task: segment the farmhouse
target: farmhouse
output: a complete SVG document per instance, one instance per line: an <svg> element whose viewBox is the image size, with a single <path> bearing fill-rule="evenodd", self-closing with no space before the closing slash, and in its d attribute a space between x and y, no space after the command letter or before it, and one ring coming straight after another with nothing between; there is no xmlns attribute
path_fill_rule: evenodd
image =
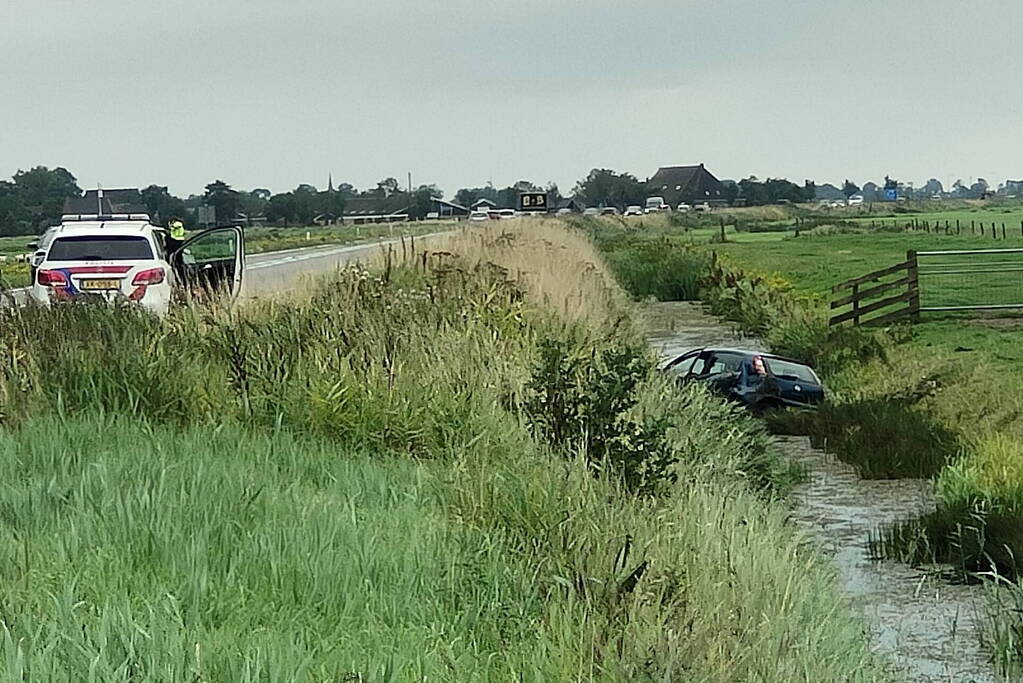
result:
<svg viewBox="0 0 1023 683"><path fill-rule="evenodd" d="M343 222L352 223L365 223L403 221L409 219L410 203L408 193L396 193L388 197L382 197L372 196L351 198L347 200L344 213Z"/></svg>
<svg viewBox="0 0 1023 683"><path fill-rule="evenodd" d="M722 203L726 201L722 183L701 164L693 166L662 167L648 181L648 191L651 196L662 196L668 204L673 207L684 202L689 204L702 203Z"/></svg>
<svg viewBox="0 0 1023 683"><path fill-rule="evenodd" d="M586 208L585 204L579 199L573 196L574 197L569 197L561 198L556 205L554 210L557 212L563 212L568 211L574 213L582 213Z"/></svg>
<svg viewBox="0 0 1023 683"><path fill-rule="evenodd" d="M489 199L486 198L482 198L473 203L471 207L473 211L486 211L491 210L497 208L497 204Z"/></svg>
<svg viewBox="0 0 1023 683"><path fill-rule="evenodd" d="M468 208L453 202L436 198L431 201L430 214L435 214L439 218L459 218L468 216L470 212Z"/></svg>

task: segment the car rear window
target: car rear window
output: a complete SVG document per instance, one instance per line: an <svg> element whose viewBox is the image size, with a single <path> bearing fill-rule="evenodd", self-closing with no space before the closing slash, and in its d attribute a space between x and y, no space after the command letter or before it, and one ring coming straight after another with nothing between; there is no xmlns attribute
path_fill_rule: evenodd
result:
<svg viewBox="0 0 1023 683"><path fill-rule="evenodd" d="M818 384L819 382L811 368L805 365L773 358L765 358L765 362L770 372L776 376L785 379L790 379L809 383Z"/></svg>
<svg viewBox="0 0 1023 683"><path fill-rule="evenodd" d="M147 238L139 236L89 236L62 237L53 242L47 257L51 261L71 261L148 260L153 258L153 250Z"/></svg>

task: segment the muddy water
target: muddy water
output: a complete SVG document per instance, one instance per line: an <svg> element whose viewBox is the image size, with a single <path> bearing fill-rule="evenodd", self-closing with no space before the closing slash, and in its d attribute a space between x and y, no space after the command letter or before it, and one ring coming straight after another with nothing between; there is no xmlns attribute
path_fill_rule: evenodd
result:
<svg viewBox="0 0 1023 683"><path fill-rule="evenodd" d="M980 648L978 626L984 598L982 588L950 584L941 578L946 567L915 569L900 563L872 561L868 555L868 537L880 526L933 510L933 494L930 482L919 480L873 481L860 479L852 467L811 446L807 438L778 438L780 449L807 469L808 479L792 496L792 518L833 562L842 587L854 608L860 612L871 626L875 649L890 658L906 680L925 682L985 683L998 681L990 666L988 654ZM707 314L698 305L685 303L652 304L642 312L650 343L665 361L693 348L720 346L766 350L762 342L737 334L729 325Z"/></svg>

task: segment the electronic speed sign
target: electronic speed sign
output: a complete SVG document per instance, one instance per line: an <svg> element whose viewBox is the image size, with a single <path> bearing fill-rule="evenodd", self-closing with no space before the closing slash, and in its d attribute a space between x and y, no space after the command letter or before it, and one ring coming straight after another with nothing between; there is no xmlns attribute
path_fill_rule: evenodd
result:
<svg viewBox="0 0 1023 683"><path fill-rule="evenodd" d="M522 192L519 198L519 209L522 211L548 211L548 197L546 192Z"/></svg>

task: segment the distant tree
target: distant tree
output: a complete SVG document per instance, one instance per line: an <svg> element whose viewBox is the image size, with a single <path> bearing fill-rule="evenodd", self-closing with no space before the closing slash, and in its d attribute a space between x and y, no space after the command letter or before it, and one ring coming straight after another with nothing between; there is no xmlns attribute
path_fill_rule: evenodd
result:
<svg viewBox="0 0 1023 683"><path fill-rule="evenodd" d="M31 224L30 231L36 232L59 219L66 199L81 196L81 191L74 176L62 166L51 170L43 165L24 171L19 170L13 177L16 195L23 208L23 214Z"/></svg>
<svg viewBox="0 0 1023 683"><path fill-rule="evenodd" d="M319 213L328 214L336 218L342 218L347 202L347 196L336 190L332 192L323 192L318 195L317 200Z"/></svg>
<svg viewBox="0 0 1023 683"><path fill-rule="evenodd" d="M815 187L812 183L808 186L801 187L785 179L775 179L769 178L763 182L759 181L755 176L739 181L739 191L738 196L743 198L750 205L760 205L777 203L782 200L795 203L807 201L809 193L815 192Z"/></svg>
<svg viewBox="0 0 1023 683"><path fill-rule="evenodd" d="M265 214L268 203L272 195L268 189L258 188L247 192L241 192L238 196L238 210L246 216L247 224L252 226L252 219Z"/></svg>
<svg viewBox="0 0 1023 683"><path fill-rule="evenodd" d="M400 185L396 178L389 177L377 183L377 188L371 193L384 198L389 197L400 191Z"/></svg>
<svg viewBox="0 0 1023 683"><path fill-rule="evenodd" d="M411 217L415 219L421 219L425 218L427 214L431 212L433 207L433 200L443 198L443 192L434 185L422 185L413 192L411 205L409 211Z"/></svg>
<svg viewBox="0 0 1023 683"><path fill-rule="evenodd" d="M222 225L233 223L238 212L239 200L239 193L223 181L219 179L205 186L204 199L206 204L215 207L217 224Z"/></svg>
<svg viewBox="0 0 1023 683"><path fill-rule="evenodd" d="M593 169L586 178L579 181L573 190L573 194L580 199L588 206L616 206L621 207L631 204L643 204L648 193L645 184L640 182L636 177L628 173L618 173L609 169Z"/></svg>
<svg viewBox="0 0 1023 683"><path fill-rule="evenodd" d="M499 196L498 192L492 185L488 184L486 186L473 188L463 188L456 192L454 202L466 207L470 207L475 203L481 199L487 199L498 204Z"/></svg>
<svg viewBox="0 0 1023 683"><path fill-rule="evenodd" d="M847 199L857 194L861 191L860 187L848 179L843 182L842 192Z"/></svg>
<svg viewBox="0 0 1023 683"><path fill-rule="evenodd" d="M733 180L722 180L722 199L728 203L729 205L734 204L739 194L739 185Z"/></svg>
<svg viewBox="0 0 1023 683"><path fill-rule="evenodd" d="M293 200L293 220L302 225L309 225L320 211L320 207L318 199L318 191L314 186L307 184L301 184L291 193Z"/></svg>
<svg viewBox="0 0 1023 683"><path fill-rule="evenodd" d="M554 181L548 183L545 189L548 197L548 206L553 207L557 206L563 198L558 186Z"/></svg>
<svg viewBox="0 0 1023 683"><path fill-rule="evenodd" d="M294 194L290 193L282 193L272 196L269 201L266 208L266 214L267 220L274 223L283 224L285 228L290 224L294 223L296 219L296 208Z"/></svg>
<svg viewBox="0 0 1023 683"><path fill-rule="evenodd" d="M172 217L176 216L184 220L187 224L191 222L187 212L184 203L181 199L170 194L167 187L153 184L141 190L141 196L151 218L159 224L165 224Z"/></svg>
<svg viewBox="0 0 1023 683"><path fill-rule="evenodd" d="M349 198L357 196L358 193L355 187L350 183L345 182L338 185L335 191L340 195L345 198Z"/></svg>
<svg viewBox="0 0 1023 683"><path fill-rule="evenodd" d="M816 199L816 182L810 179L805 179L804 184L801 201L808 202Z"/></svg>
<svg viewBox="0 0 1023 683"><path fill-rule="evenodd" d="M0 181L0 236L9 236L27 234L31 234L35 231L31 218L18 193L16 185L12 182L6 181Z"/></svg>
<svg viewBox="0 0 1023 683"><path fill-rule="evenodd" d="M941 182L934 178L930 178L921 190L921 191L926 197L930 197L943 194L944 192L944 188Z"/></svg>

